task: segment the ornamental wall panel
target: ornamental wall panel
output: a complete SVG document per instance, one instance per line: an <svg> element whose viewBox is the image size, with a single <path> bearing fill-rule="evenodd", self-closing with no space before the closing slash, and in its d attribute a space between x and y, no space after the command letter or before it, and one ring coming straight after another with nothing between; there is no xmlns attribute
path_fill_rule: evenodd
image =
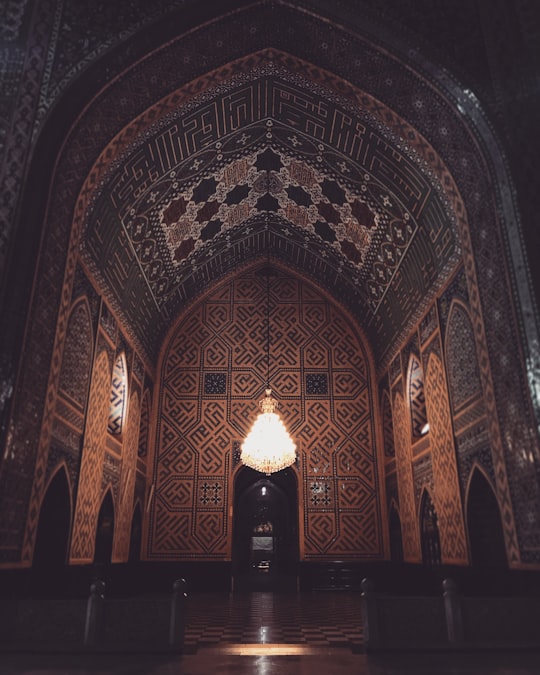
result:
<svg viewBox="0 0 540 675"><path fill-rule="evenodd" d="M310 284L279 267L268 280L258 267L231 279L197 304L178 324L164 348L160 364L152 482L154 487L149 517L147 555L151 559L230 559L232 540L233 473L237 469L234 454L258 414L257 402L263 397L268 371L273 392L280 403L280 413L297 445L299 484L300 552L304 559L344 558L379 559L383 557L376 433L378 421L372 363L360 334L348 317ZM266 326L267 306L270 318L269 361L266 355Z"/></svg>
<svg viewBox="0 0 540 675"><path fill-rule="evenodd" d="M101 488L109 412L111 377L111 366L106 352L102 351L97 358L93 370L87 417L87 423L83 445L81 465L70 553L70 563L88 563L93 561L97 521L102 498Z"/></svg>
<svg viewBox="0 0 540 675"><path fill-rule="evenodd" d="M404 562L421 562L420 538L416 510L412 464L411 431L410 419L405 401L402 394L398 392L394 397L393 411L394 415L394 442L395 450L399 501L402 530Z"/></svg>
<svg viewBox="0 0 540 675"><path fill-rule="evenodd" d="M431 440L435 507L437 514L440 533L442 562L448 564L468 564L468 555L463 512L458 473L456 453L453 439L449 399L442 360L432 351L427 362L425 385L425 389Z"/></svg>

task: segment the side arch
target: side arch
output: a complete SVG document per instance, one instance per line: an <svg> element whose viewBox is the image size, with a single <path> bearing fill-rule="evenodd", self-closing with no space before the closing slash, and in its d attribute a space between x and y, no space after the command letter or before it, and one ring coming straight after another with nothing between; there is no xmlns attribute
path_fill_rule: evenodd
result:
<svg viewBox="0 0 540 675"><path fill-rule="evenodd" d="M420 503L419 518L421 538L422 558L423 564L429 567L440 565L442 561L441 552L441 544L438 517L432 498L427 488L424 488Z"/></svg>
<svg viewBox="0 0 540 675"><path fill-rule="evenodd" d="M471 472L467 490L466 509L467 525L472 566L483 568L506 568L508 563L500 507L490 481L486 474L479 466L475 465Z"/></svg>
<svg viewBox="0 0 540 675"><path fill-rule="evenodd" d="M57 469L47 485L40 509L33 559L33 567L44 574L50 574L56 577L67 562L68 551L72 517L72 504L71 487L66 464L61 464Z"/></svg>
<svg viewBox="0 0 540 675"><path fill-rule="evenodd" d="M99 511L97 515L94 548L93 563L99 567L106 566L112 562L113 545L115 526L115 512L114 499L110 486L106 491L100 505Z"/></svg>
<svg viewBox="0 0 540 675"><path fill-rule="evenodd" d="M420 537L416 512L414 484L412 466L412 453L410 429L410 421L405 400L401 392L394 394L393 405L395 449L401 524L403 539L404 562L420 562L421 554Z"/></svg>
<svg viewBox="0 0 540 675"><path fill-rule="evenodd" d="M90 310L87 298L83 297L77 300L71 310L68 322L65 342L63 351L59 382L59 389L61 394L72 402L82 411L86 405L89 388L94 342L94 338Z"/></svg>
<svg viewBox="0 0 540 675"><path fill-rule="evenodd" d="M445 337L446 368L448 375L449 393L452 409L455 413L482 394L482 389L473 325L468 309L461 302L454 300L451 305Z"/></svg>
<svg viewBox="0 0 540 675"><path fill-rule="evenodd" d="M75 563L91 563L94 557L94 544L97 521L101 500L101 486L109 410L110 390L110 365L107 353L104 349L96 358L92 378L87 417L87 424L84 437L73 530L71 542L70 561Z"/></svg>

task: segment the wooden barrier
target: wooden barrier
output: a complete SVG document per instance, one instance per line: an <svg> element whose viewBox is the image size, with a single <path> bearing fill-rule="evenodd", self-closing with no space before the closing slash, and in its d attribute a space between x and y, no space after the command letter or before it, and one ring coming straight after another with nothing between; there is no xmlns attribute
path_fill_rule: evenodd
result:
<svg viewBox="0 0 540 675"><path fill-rule="evenodd" d="M375 592L373 583L368 579L363 579L361 586L361 596L364 643L366 651L405 650L418 650L513 649L540 649L540 598L478 597L464 597L459 594L456 583L451 579L445 579L442 585L443 595L433 597L411 596L391 596Z"/></svg>
<svg viewBox="0 0 540 675"><path fill-rule="evenodd" d="M185 579L180 579L174 582L172 595L159 594L138 597L118 598L107 598L105 583L100 580L92 581L88 599L28 598L20 599L12 598L0 605L0 651L36 651L51 652L74 651L142 652L182 651L184 642L187 596Z"/></svg>

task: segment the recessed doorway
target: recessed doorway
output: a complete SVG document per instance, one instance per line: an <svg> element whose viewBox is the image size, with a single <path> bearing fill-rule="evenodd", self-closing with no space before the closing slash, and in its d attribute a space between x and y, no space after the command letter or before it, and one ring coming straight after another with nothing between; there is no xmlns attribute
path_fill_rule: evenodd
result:
<svg viewBox="0 0 540 675"><path fill-rule="evenodd" d="M295 590L297 586L298 560L299 556L298 535L298 497L297 478L294 469L288 468L274 474L266 476L247 467L241 467L236 476L233 524L233 588L239 591L284 590Z"/></svg>

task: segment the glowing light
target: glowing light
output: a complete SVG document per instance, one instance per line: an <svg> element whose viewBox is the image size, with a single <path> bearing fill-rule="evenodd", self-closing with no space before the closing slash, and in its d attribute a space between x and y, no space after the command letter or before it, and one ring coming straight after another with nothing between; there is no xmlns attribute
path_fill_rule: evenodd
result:
<svg viewBox="0 0 540 675"><path fill-rule="evenodd" d="M275 410L278 403L271 395L272 389L266 389L266 396L258 403L262 411L258 416L241 447L241 460L245 465L268 475L292 465L296 460L296 446L289 435L283 422Z"/></svg>

